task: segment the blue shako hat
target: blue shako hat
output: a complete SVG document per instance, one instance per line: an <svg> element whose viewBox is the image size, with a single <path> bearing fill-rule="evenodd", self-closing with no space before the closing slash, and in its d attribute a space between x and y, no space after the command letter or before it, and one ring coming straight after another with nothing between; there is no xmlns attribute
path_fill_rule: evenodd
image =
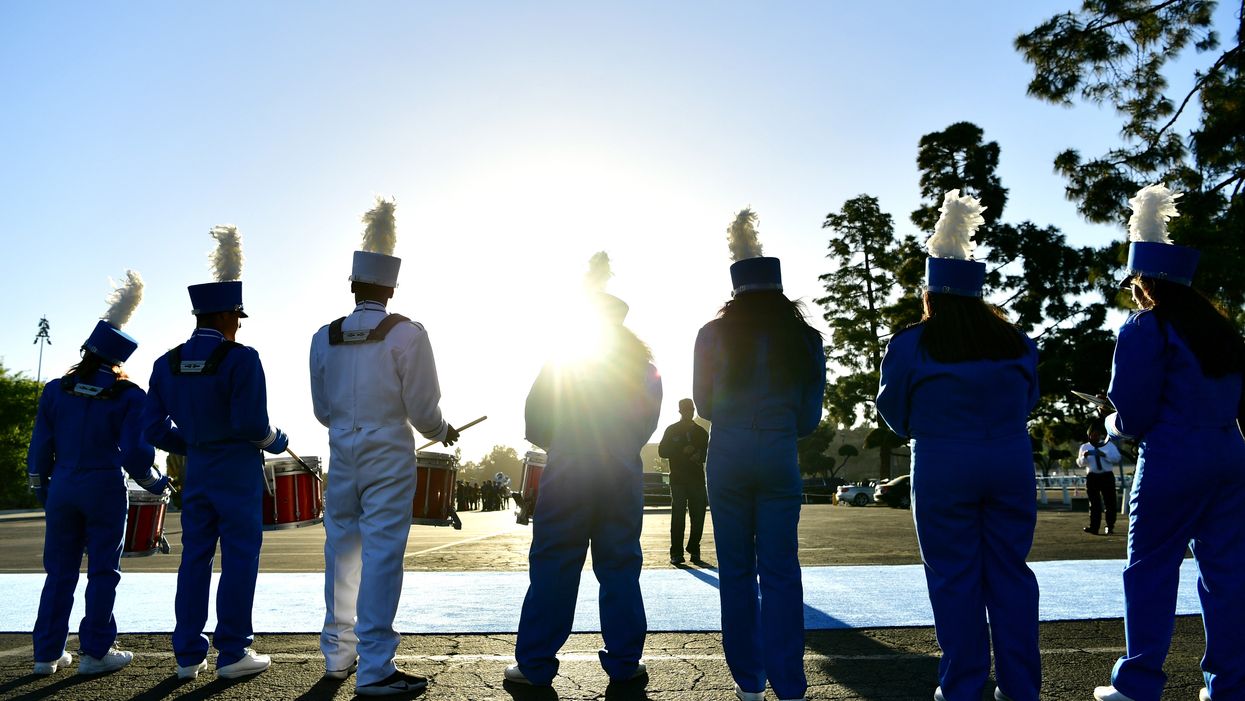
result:
<svg viewBox="0 0 1245 701"><path fill-rule="evenodd" d="M930 257L926 259L925 288L930 292L949 294L971 297L981 297L985 278L986 264L980 261Z"/></svg>
<svg viewBox="0 0 1245 701"><path fill-rule="evenodd" d="M188 290L192 304L192 314L198 315L216 312L237 311L242 319L249 316L243 311L242 294L242 282L238 280L225 281L199 284L189 286Z"/></svg>
<svg viewBox="0 0 1245 701"><path fill-rule="evenodd" d="M101 319L97 323L92 332L82 347L83 350L94 354L111 364L116 365L122 364L132 355L138 344L136 340L127 334Z"/></svg>
<svg viewBox="0 0 1245 701"><path fill-rule="evenodd" d="M730 267L730 272L733 288L733 295L755 291L772 290L781 292L783 290L780 265L780 259L773 257L753 257L735 261Z"/></svg>
<svg viewBox="0 0 1245 701"><path fill-rule="evenodd" d="M1172 244L1147 241L1134 241L1130 243L1126 272L1130 276L1135 275L1157 279L1162 279L1190 287L1201 254L1194 248Z"/></svg>
<svg viewBox="0 0 1245 701"><path fill-rule="evenodd" d="M973 260L974 243L973 236L976 230L985 223L982 213L985 209L977 198L969 195L961 196L958 188L945 193L935 231L925 243L929 254L926 263L925 289L929 292L971 297L981 297L985 278L986 263Z"/></svg>
<svg viewBox="0 0 1245 701"><path fill-rule="evenodd" d="M629 305L618 297L604 292L599 292L594 295L592 302L601 314L603 318L613 323L619 324L623 323L629 311Z"/></svg>

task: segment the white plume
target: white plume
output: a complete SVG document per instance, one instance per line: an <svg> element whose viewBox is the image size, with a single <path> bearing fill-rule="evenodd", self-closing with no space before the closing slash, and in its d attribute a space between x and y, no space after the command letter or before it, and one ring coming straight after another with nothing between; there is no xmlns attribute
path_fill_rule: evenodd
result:
<svg viewBox="0 0 1245 701"><path fill-rule="evenodd" d="M396 246L395 200L377 197L375 207L364 214L362 220L366 225L363 235L362 251L392 256Z"/></svg>
<svg viewBox="0 0 1245 701"><path fill-rule="evenodd" d="M758 219L757 214L750 208L745 208L739 212L727 231L732 262L762 256L762 246L758 239L756 227Z"/></svg>
<svg viewBox="0 0 1245 701"><path fill-rule="evenodd" d="M973 234L985 221L981 213L985 211L977 198L968 195L961 197L958 188L945 193L944 201L940 209L941 215L935 227L935 232L926 243L928 253L931 257L968 260L972 260L975 244L972 240Z"/></svg>
<svg viewBox="0 0 1245 701"><path fill-rule="evenodd" d="M243 259L241 247L241 236L236 227L229 225L220 225L211 228L210 235L217 240L217 248L209 256L210 262L216 281L220 282L237 280L241 278Z"/></svg>
<svg viewBox="0 0 1245 701"><path fill-rule="evenodd" d="M1177 215L1176 200L1183 193L1174 193L1162 183L1141 188L1128 202L1134 211L1129 220L1129 240L1134 241L1173 243L1167 233L1167 221Z"/></svg>
<svg viewBox="0 0 1245 701"><path fill-rule="evenodd" d="M109 285L116 288L106 297L110 307L102 318L114 328L119 329L127 323L142 300L144 285L142 278L137 271L127 269L126 278L119 287L110 277Z"/></svg>
<svg viewBox="0 0 1245 701"><path fill-rule="evenodd" d="M590 258L588 271L585 275L584 284L588 290L596 292L604 292L607 281L613 276L609 257L606 251L599 251Z"/></svg>

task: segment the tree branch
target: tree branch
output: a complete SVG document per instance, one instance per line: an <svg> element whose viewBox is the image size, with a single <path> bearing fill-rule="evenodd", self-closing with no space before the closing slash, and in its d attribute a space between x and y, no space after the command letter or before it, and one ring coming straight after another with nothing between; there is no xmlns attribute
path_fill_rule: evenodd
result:
<svg viewBox="0 0 1245 701"><path fill-rule="evenodd" d="M1087 24L1085 27L1086 32L1107 30L1120 25L1159 11L1184 0L1166 0L1166 1L1131 16L1125 17L1097 26L1093 26L1093 22Z"/></svg>
<svg viewBox="0 0 1245 701"><path fill-rule="evenodd" d="M1171 119L1158 130L1150 141L1149 148L1154 148L1165 131L1174 125L1193 96L1198 93L1205 82L1221 68L1226 61L1240 50L1241 45L1239 44L1223 54L1194 85L1173 115Z"/></svg>
<svg viewBox="0 0 1245 701"><path fill-rule="evenodd" d="M1235 182L1237 183L1236 190L1234 190L1234 196L1238 192L1243 182L1245 182L1245 171L1239 171L1230 177L1209 190L1209 193L1214 193Z"/></svg>

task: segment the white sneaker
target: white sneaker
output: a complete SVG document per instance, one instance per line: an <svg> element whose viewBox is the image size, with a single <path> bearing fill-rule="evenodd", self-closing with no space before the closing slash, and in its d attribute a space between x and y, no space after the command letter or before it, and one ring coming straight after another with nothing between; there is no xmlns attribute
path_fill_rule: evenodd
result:
<svg viewBox="0 0 1245 701"><path fill-rule="evenodd" d="M504 676L505 681L508 681L514 683L528 685L534 685L523 673L517 663L509 666L505 669Z"/></svg>
<svg viewBox="0 0 1245 701"><path fill-rule="evenodd" d="M734 688L735 694L739 701L764 701L764 690L757 692L750 692L744 691L737 683Z"/></svg>
<svg viewBox="0 0 1245 701"><path fill-rule="evenodd" d="M996 686L994 693L994 697L995 701L1011 701L1010 697L1006 696L1001 690L1001 689Z"/></svg>
<svg viewBox="0 0 1245 701"><path fill-rule="evenodd" d="M1096 701L1132 701L1134 700L1114 688L1114 686L1104 686L1100 687L1096 687L1093 694Z"/></svg>
<svg viewBox="0 0 1245 701"><path fill-rule="evenodd" d="M187 680L196 679L199 673L206 671L208 665L206 659L195 665L183 666L177 666L176 670L177 678Z"/></svg>
<svg viewBox="0 0 1245 701"><path fill-rule="evenodd" d="M111 647L102 657L98 658L83 654L78 668L78 674L90 675L101 674L116 671L128 665L133 660L133 653L129 651L121 651Z"/></svg>
<svg viewBox="0 0 1245 701"><path fill-rule="evenodd" d="M1203 687L1199 693L1199 701L1212 701L1208 688Z"/></svg>
<svg viewBox="0 0 1245 701"><path fill-rule="evenodd" d="M941 690L941 686L935 688L934 695L934 701L947 701Z"/></svg>
<svg viewBox="0 0 1245 701"><path fill-rule="evenodd" d="M252 648L246 648L242 658L231 664L217 667L217 677L231 679L258 674L268 669L271 663L271 656L256 654Z"/></svg>
<svg viewBox="0 0 1245 701"><path fill-rule="evenodd" d="M72 662L72 655L64 651L59 659L48 662L34 662L33 674L44 676L54 674L60 667L69 666Z"/></svg>
<svg viewBox="0 0 1245 701"><path fill-rule="evenodd" d="M357 657L347 668L339 670L326 669L324 676L326 678L337 680L344 680L348 678L350 674L356 671L358 666Z"/></svg>

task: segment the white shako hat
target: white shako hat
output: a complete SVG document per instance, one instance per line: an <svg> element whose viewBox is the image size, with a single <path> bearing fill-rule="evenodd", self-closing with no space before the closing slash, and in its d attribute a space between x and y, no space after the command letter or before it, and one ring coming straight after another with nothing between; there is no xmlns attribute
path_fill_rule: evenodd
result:
<svg viewBox="0 0 1245 701"><path fill-rule="evenodd" d="M972 237L977 228L984 224L982 213L985 209L977 198L970 196L961 196L957 188L945 194L935 232L926 242L929 255L926 262L926 291L972 297L981 297L987 267L984 262L973 260L974 243Z"/></svg>
<svg viewBox="0 0 1245 701"><path fill-rule="evenodd" d="M401 259L392 255L396 245L395 201L377 196L376 206L363 215L362 221L366 224L363 234L362 249L354 252L350 281L372 284L384 287L394 288L398 287L398 276L401 263Z"/></svg>

